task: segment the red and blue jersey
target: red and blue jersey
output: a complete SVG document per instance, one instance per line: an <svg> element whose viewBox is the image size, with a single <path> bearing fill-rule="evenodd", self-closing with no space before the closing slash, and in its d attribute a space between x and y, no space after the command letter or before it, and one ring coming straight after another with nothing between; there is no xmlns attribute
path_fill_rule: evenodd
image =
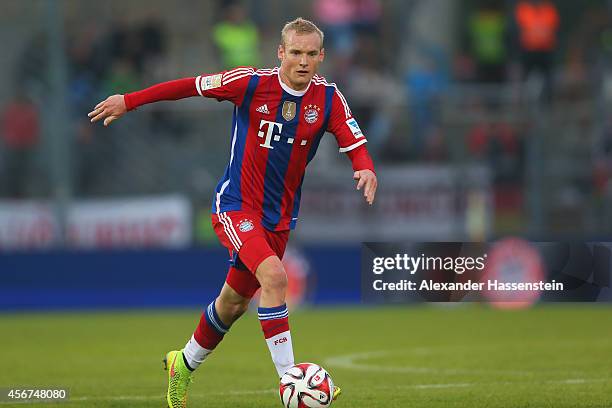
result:
<svg viewBox="0 0 612 408"><path fill-rule="evenodd" d="M234 105L231 139L230 161L223 176L217 186L212 208L213 213L242 210L253 211L261 215L263 226L272 231L294 229L298 216L302 183L307 165L314 156L324 133L328 131L335 135L340 152L348 152L366 143L366 139L353 116L344 97L335 84L327 82L323 77L315 75L306 89L302 91L295 91L280 81L279 68L269 69L256 69L249 67L241 67L221 73L195 77L195 87L201 96L231 101Z"/></svg>

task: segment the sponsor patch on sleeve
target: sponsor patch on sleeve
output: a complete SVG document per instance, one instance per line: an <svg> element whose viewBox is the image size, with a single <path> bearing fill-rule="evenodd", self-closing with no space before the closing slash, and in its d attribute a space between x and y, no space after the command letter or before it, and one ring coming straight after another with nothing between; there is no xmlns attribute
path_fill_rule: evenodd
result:
<svg viewBox="0 0 612 408"><path fill-rule="evenodd" d="M353 135L356 139L360 138L364 136L357 122L354 118L349 118L351 119L346 120L346 123Z"/></svg>
<svg viewBox="0 0 612 408"><path fill-rule="evenodd" d="M204 77L202 81L202 88L203 90L207 90L217 88L221 86L222 82L222 74L215 74L217 75L212 75Z"/></svg>

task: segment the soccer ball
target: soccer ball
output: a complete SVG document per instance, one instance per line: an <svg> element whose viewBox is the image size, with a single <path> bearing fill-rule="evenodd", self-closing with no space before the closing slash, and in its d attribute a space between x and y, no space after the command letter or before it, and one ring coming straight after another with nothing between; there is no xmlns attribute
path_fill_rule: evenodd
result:
<svg viewBox="0 0 612 408"><path fill-rule="evenodd" d="M318 365L310 363L300 363L292 367L281 377L279 391L281 402L285 408L320 408L331 406L334 390L334 384L329 374L323 368Z"/></svg>

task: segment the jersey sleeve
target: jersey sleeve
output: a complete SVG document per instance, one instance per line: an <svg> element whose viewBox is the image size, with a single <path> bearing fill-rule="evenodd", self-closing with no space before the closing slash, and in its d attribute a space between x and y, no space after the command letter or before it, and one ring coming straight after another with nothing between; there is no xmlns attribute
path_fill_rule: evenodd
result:
<svg viewBox="0 0 612 408"><path fill-rule="evenodd" d="M195 86L199 95L205 97L214 98L220 101L226 100L231 102L240 107L250 80L255 71L250 67L240 67L220 73L201 75L195 78Z"/></svg>
<svg viewBox="0 0 612 408"><path fill-rule="evenodd" d="M332 106L327 131L331 132L336 138L340 152L348 152L366 143L367 141L356 120L353 116L346 100L340 91L336 87L332 100Z"/></svg>
<svg viewBox="0 0 612 408"><path fill-rule="evenodd" d="M160 83L139 91L124 94L124 99L127 111L130 111L143 105L160 101L176 100L196 96L197 94L194 84L194 77L189 77Z"/></svg>
<svg viewBox="0 0 612 408"><path fill-rule="evenodd" d="M242 102L250 79L254 73L254 69L249 67L243 67L215 74L208 74L163 82L142 90L124 94L124 100L128 111L143 105L160 101L175 100L186 98L199 95L205 97L215 98L220 101L227 100L239 106Z"/></svg>

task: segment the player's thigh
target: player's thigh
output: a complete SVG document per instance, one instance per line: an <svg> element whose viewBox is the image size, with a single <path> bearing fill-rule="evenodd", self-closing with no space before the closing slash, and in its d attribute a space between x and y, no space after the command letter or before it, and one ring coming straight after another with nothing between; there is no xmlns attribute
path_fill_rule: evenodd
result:
<svg viewBox="0 0 612 408"><path fill-rule="evenodd" d="M281 260L284 254L290 231L270 231L261 226L261 221L256 214L240 211L232 211L213 215L213 225L221 243L229 250L231 267L226 282L236 292L244 297L252 297L260 285L271 287L285 287L287 279ZM246 274L250 272L251 276Z"/></svg>
<svg viewBox="0 0 612 408"><path fill-rule="evenodd" d="M258 261L253 263L253 270L257 279L262 286L270 288L284 289L287 285L287 276L281 260L284 254L288 240L289 235L289 231L271 231L264 229L265 239L265 243L260 240L253 240L248 249L243 251L246 253L241 255L241 259L248 258L252 254L258 256Z"/></svg>
<svg viewBox="0 0 612 408"><path fill-rule="evenodd" d="M256 214L244 211L231 211L212 215L213 227L222 245L226 247L230 253L230 264L239 269L245 268L254 273L261 262L267 257L276 254L270 246L267 239L265 229L261 224L261 220Z"/></svg>
<svg viewBox="0 0 612 408"><path fill-rule="evenodd" d="M273 231L265 230L266 239L271 248L279 258L282 260L286 249L290 233L290 230L278 231Z"/></svg>

